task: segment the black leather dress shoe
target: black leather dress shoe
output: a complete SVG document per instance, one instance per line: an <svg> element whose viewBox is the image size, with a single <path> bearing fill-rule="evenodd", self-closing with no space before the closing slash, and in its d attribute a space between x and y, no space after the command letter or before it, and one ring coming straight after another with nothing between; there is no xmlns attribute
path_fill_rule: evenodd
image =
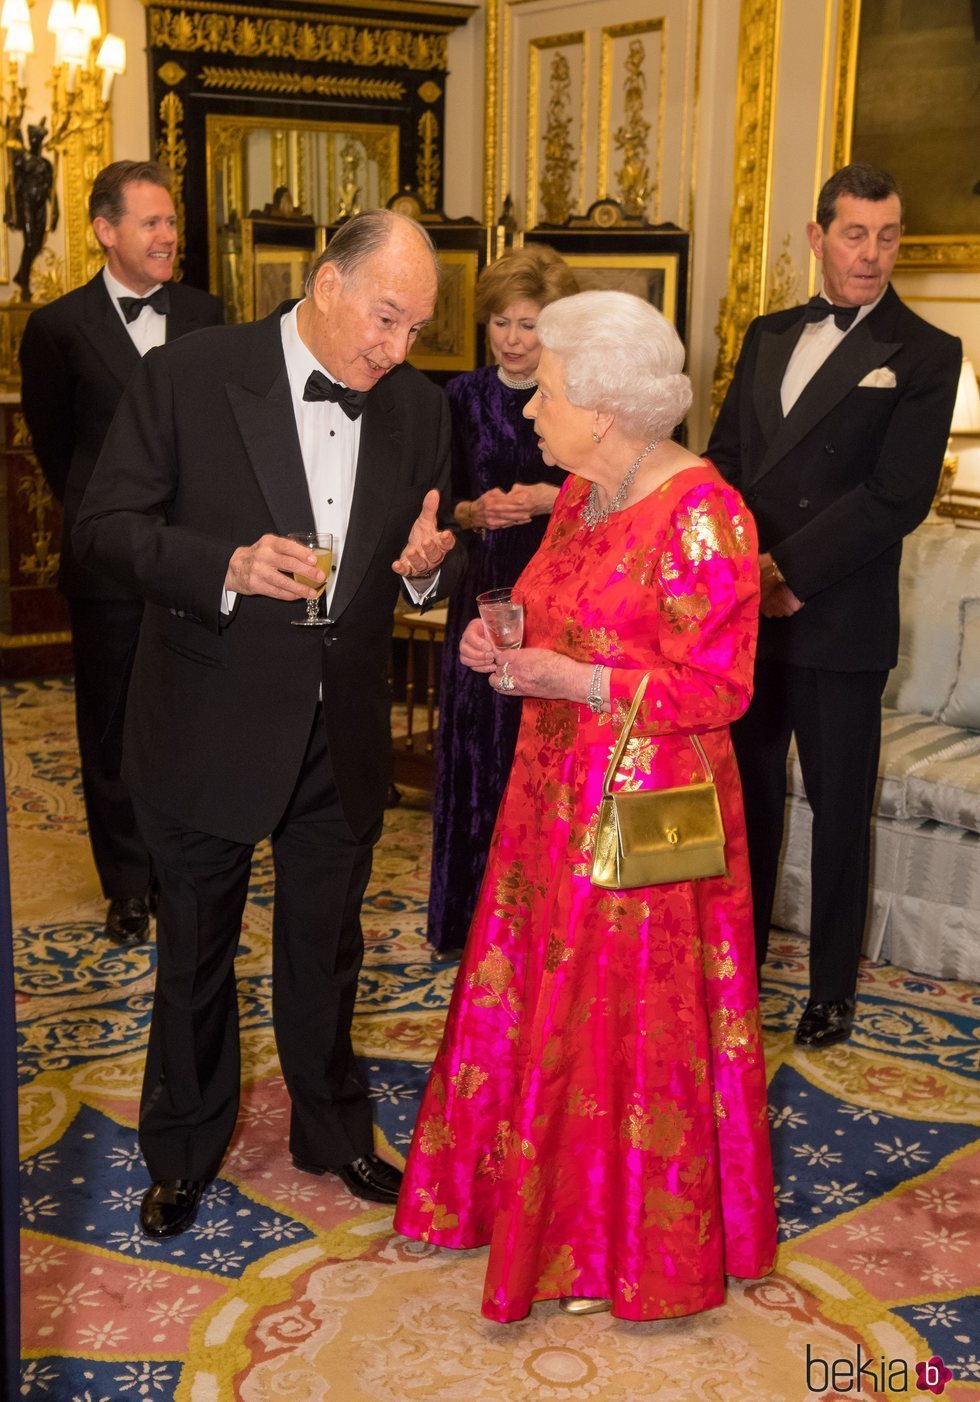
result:
<svg viewBox="0 0 980 1402"><path fill-rule="evenodd" d="M461 960L464 950L460 947L447 947L440 949L433 948L430 955L432 962L445 964L458 962Z"/></svg>
<svg viewBox="0 0 980 1402"><path fill-rule="evenodd" d="M149 913L146 901L141 896L110 900L105 926L105 933L108 939L115 944L124 947L136 946L148 940L149 934Z"/></svg>
<svg viewBox="0 0 980 1402"><path fill-rule="evenodd" d="M143 1197L140 1213L140 1223L143 1233L152 1238L160 1239L178 1235L187 1229L194 1221L203 1190L206 1185L204 1181L183 1179L155 1181Z"/></svg>
<svg viewBox="0 0 980 1402"><path fill-rule="evenodd" d="M848 1039L851 1034L855 1012L855 998L849 998L837 1001L818 1002L811 999L806 1006L795 1035L795 1044L816 1049L827 1047Z"/></svg>
<svg viewBox="0 0 980 1402"><path fill-rule="evenodd" d="M354 1196L370 1201L389 1204L396 1203L403 1176L400 1170L371 1153L335 1169L327 1169L293 1157L293 1165L301 1171L321 1176L327 1173L335 1173Z"/></svg>

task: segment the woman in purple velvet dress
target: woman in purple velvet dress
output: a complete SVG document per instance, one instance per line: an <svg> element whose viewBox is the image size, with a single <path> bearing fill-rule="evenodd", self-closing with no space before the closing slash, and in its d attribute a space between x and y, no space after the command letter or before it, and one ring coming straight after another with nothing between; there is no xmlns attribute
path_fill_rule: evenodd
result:
<svg viewBox="0 0 980 1402"><path fill-rule="evenodd" d="M510 771L520 720L520 706L499 697L475 674L459 664L457 645L468 623L477 616L476 596L485 590L512 585L539 546L564 472L544 464L531 423L523 417L523 408L534 393L540 348L536 332L537 316L546 305L578 290L572 271L552 249L537 244L514 252L486 267L477 284L477 317L486 324L495 364L456 377L446 386L452 413L454 519L466 531L470 565L449 601L441 678L436 787L433 806L433 845L427 937L438 960L459 958L474 911L499 803Z"/></svg>

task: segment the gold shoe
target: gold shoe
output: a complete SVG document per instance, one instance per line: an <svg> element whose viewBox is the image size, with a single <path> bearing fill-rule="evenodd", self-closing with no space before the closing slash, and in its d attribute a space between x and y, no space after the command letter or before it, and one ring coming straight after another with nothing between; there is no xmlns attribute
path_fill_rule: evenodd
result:
<svg viewBox="0 0 980 1402"><path fill-rule="evenodd" d="M559 1308L566 1313L575 1316L581 1316L604 1312L608 1312L611 1308L611 1301L603 1298L577 1297L561 1297L559 1301Z"/></svg>

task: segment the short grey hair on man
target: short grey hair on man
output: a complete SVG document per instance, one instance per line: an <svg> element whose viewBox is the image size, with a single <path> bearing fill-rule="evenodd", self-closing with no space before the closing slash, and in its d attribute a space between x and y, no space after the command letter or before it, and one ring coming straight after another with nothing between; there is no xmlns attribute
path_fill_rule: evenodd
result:
<svg viewBox="0 0 980 1402"><path fill-rule="evenodd" d="M660 312L639 297L619 291L590 290L561 299L546 307L538 317L537 332L542 345L562 360L565 396L577 406L615 414L626 436L647 442L668 438L689 410L693 396L689 379L682 371L686 352L676 330Z"/></svg>
<svg viewBox="0 0 980 1402"><path fill-rule="evenodd" d="M375 253L384 248L399 225L408 226L418 234L431 254L437 277L439 273L438 255L430 235L420 223L400 213L382 208L375 208L353 216L341 225L325 249L312 265L305 284L306 296L312 296L319 270L329 262L345 277L356 273L357 269Z"/></svg>

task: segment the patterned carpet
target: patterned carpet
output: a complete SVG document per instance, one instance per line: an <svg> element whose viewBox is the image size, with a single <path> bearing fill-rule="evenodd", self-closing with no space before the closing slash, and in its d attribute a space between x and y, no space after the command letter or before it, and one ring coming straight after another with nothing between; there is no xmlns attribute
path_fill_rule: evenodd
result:
<svg viewBox="0 0 980 1402"><path fill-rule="evenodd" d="M361 1205L335 1181L296 1174L285 1150L286 1107L269 1024L270 863L258 862L238 958L246 1085L238 1133L192 1231L169 1244L151 1243L138 1230L138 1203L146 1182L134 1131L153 976L153 947L118 953L99 936L104 914L84 832L69 683L56 680L2 687L21 1034L24 1351L21 1397L49 1402L229 1402L453 1402L505 1402L518 1398L645 1402L779 1402L812 1396L980 1399L980 993L974 985L933 982L888 966L864 968L858 1029L849 1045L811 1056L791 1046L806 974L802 946L789 936L779 939L763 997L782 1241L776 1275L731 1288L725 1307L690 1319L631 1325L601 1315L576 1321L543 1304L521 1324L494 1326L478 1314L485 1251L443 1252L393 1237L389 1210ZM455 970L429 964L423 944L430 819L420 796L410 794L389 814L365 914L368 953L355 1037L371 1081L382 1150L397 1158L407 1146L428 1061L436 1046Z"/></svg>

